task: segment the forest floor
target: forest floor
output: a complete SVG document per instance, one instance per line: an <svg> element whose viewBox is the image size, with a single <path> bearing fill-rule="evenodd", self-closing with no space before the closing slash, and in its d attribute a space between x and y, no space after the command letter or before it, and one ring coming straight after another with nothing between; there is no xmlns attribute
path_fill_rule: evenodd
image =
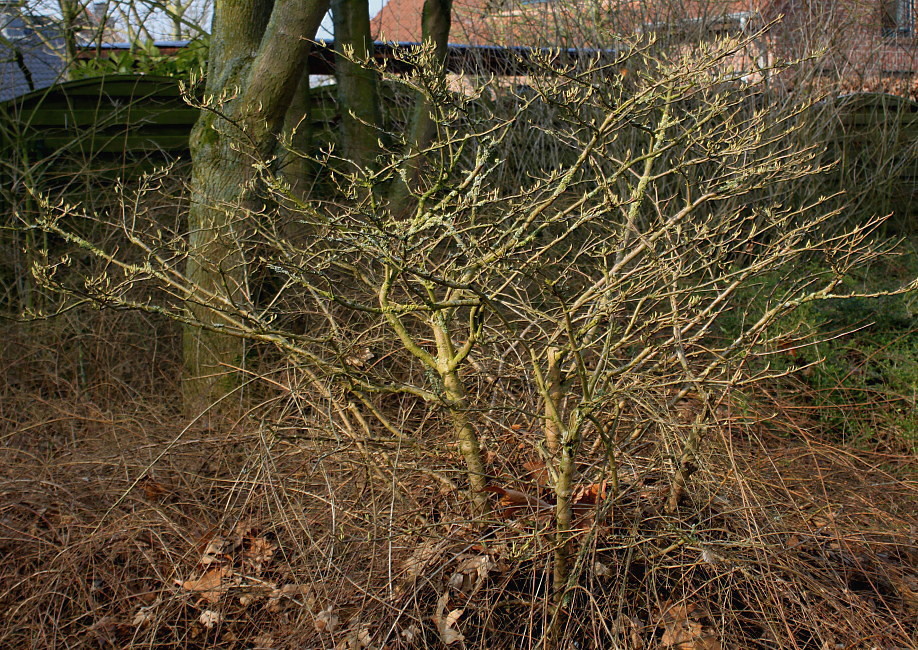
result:
<svg viewBox="0 0 918 650"><path fill-rule="evenodd" d="M272 402L219 417L188 419L178 408L175 330L131 314L102 314L89 317L77 328L58 323L8 326L0 359L0 647L315 648L531 647L712 649L717 648L917 648L918 640L918 475L913 444L891 432L859 446L838 440L815 413L801 381L759 392L742 410L726 413L708 437L686 506L669 515L664 507L669 481L660 439L620 445L618 498L593 471L603 458L595 444L585 458L577 491L576 582L560 608L554 608L548 588L553 544L545 470L531 453L536 433L523 423L508 428L512 435L485 435L496 510L486 523L469 521L455 449L437 412L417 415L423 444L408 444L384 435L362 441L306 426L295 411Z"/></svg>

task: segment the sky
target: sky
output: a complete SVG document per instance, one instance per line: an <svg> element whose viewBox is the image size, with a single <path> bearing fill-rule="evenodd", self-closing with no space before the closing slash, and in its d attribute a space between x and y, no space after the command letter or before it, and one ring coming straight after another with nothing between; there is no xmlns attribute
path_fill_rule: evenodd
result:
<svg viewBox="0 0 918 650"><path fill-rule="evenodd" d="M324 20L317 35L317 38L332 39L332 21L331 16L329 13ZM372 19L380 10L387 0L369 0L369 12Z"/></svg>
<svg viewBox="0 0 918 650"><path fill-rule="evenodd" d="M171 23L154 11L146 16L147 20L146 25L153 35L154 39L160 40L166 38L167 30L171 29ZM30 12L42 15L54 16L59 15L59 6L55 0L27 0L26 4ZM325 18L317 34L318 38L331 39L333 30L331 17L329 13ZM371 19L378 13L387 0L369 0L369 11ZM120 2L110 1L111 6L129 7L133 5L131 0ZM81 0L81 4L90 8L96 0ZM208 26L211 18L207 16L202 19ZM209 2L201 6L212 5ZM144 6L139 3L132 6Z"/></svg>

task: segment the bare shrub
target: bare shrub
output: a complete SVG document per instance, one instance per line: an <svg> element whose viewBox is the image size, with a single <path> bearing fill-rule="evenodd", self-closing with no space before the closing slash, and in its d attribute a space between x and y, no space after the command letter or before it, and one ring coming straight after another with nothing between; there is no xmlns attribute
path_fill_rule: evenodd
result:
<svg viewBox="0 0 918 650"><path fill-rule="evenodd" d="M104 259L104 271L74 283L61 258L37 269L41 282L78 300L147 311L245 339L283 360L273 368L243 359L234 367L240 389L261 382L245 404L259 434L237 441L252 464L239 463L230 501L258 500L291 531L311 531L311 515L292 514L303 500L325 511L322 539L298 540L304 557L314 551L341 584L386 583L370 597L390 603L380 638L409 647L460 642L485 646L492 625L562 646L591 637L598 646L639 647L659 636L664 646L709 647L721 637L803 646L830 638L807 608L821 602L820 615L854 627L834 601L819 601L826 579L814 578L805 597L788 588L768 536L779 535L751 513L776 511L767 488L750 487L727 431L746 417L756 386L783 373L767 363L776 343L785 338L781 317L809 303L846 295L838 290L848 272L885 251L870 239L880 219L837 229L837 209L805 188L822 170L821 148L800 137L806 103L773 107L761 87L739 82L727 62L745 42L728 39L663 58L650 46L635 47L618 58L559 68L549 57L536 64L520 110L501 115L418 75L403 81L430 95L439 137L422 154L408 216L390 213L383 190L404 171L405 156L393 155L375 171L347 171L323 158L342 193L303 199L254 157L264 208L224 206L238 234L232 258L194 260L216 272L239 256L246 260L246 287L191 284L182 269L189 256L183 237L125 209L116 221L133 252L82 238L64 222L99 217L45 201L40 228ZM329 456L351 464L363 486L341 515L332 476L326 497L299 484L277 485L281 457L326 472ZM507 143L533 132L552 143L557 160L535 160L514 186L502 182ZM342 576L331 566L359 540L385 557ZM337 613L324 606L312 610L316 632L332 634ZM182 588L211 595L215 587L205 573ZM551 121L528 122L528 108L539 102L550 110ZM756 313L736 298L764 288ZM196 323L190 305L204 305L217 321ZM224 558L217 586L239 567ZM786 626L788 616L802 616L800 633ZM525 605L527 621L512 612Z"/></svg>

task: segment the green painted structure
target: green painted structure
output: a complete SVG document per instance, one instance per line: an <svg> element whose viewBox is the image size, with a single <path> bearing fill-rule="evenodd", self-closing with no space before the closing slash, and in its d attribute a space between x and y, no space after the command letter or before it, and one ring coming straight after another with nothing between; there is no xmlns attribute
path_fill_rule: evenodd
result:
<svg viewBox="0 0 918 650"><path fill-rule="evenodd" d="M177 161L188 161L189 136L200 111L186 103L176 78L122 73L62 83L0 103L0 181L7 189L24 183L52 188L80 173L92 173L106 179L138 177L140 173ZM858 93L829 99L814 106L822 132L814 137L827 143L826 162L837 164L829 176L827 193L844 190L851 196L870 187L861 197L864 213L892 213L914 225L918 195L918 102L882 93ZM314 88L309 125L317 140L333 141L337 110L333 87Z"/></svg>
<svg viewBox="0 0 918 650"><path fill-rule="evenodd" d="M67 82L21 96L0 104L0 148L7 161L15 160L42 172L95 171L108 174L165 164L179 157L187 158L190 131L197 118L198 110L188 105L182 97L178 81L172 78L140 75L111 75Z"/></svg>
<svg viewBox="0 0 918 650"><path fill-rule="evenodd" d="M131 177L177 160L188 162L190 132L199 115L199 109L189 105L183 96L177 79L150 75L118 74L83 79L62 83L0 103L0 178L9 173L18 176L30 168L32 178L46 181L62 175L91 172L106 177ZM338 118L333 86L324 86L311 91L314 104L310 110L309 127L327 141L332 135L331 128Z"/></svg>

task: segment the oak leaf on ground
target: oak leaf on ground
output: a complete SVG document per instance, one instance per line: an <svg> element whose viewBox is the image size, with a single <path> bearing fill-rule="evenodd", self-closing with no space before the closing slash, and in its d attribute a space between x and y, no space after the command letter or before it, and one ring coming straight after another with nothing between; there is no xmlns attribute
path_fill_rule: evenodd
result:
<svg viewBox="0 0 918 650"><path fill-rule="evenodd" d="M550 477L544 461L540 460L533 461L524 462L523 467L526 471L526 478L529 480L534 482L541 487L548 487L550 482Z"/></svg>
<svg viewBox="0 0 918 650"><path fill-rule="evenodd" d="M333 606L331 604L326 608L315 615L314 626L317 632L326 632L331 633L335 631L339 623L339 618L335 612Z"/></svg>
<svg viewBox="0 0 918 650"><path fill-rule="evenodd" d="M199 617L199 621L206 629L212 629L214 626L222 621L222 615L218 612L211 610L203 610Z"/></svg>
<svg viewBox="0 0 918 650"><path fill-rule="evenodd" d="M706 617L707 613L695 603L681 604L668 604L663 605L662 622L664 633L661 639L662 647L680 650L721 650L722 646L716 635L702 623L702 619Z"/></svg>
<svg viewBox="0 0 918 650"><path fill-rule="evenodd" d="M466 557L459 565L449 581L450 586L467 594L471 594L475 593L480 589L490 572L495 568L496 564L490 556L486 555L478 555L476 556Z"/></svg>
<svg viewBox="0 0 918 650"><path fill-rule="evenodd" d="M142 607L134 615L131 625L135 627L142 627L152 622L154 618L154 614L151 608Z"/></svg>
<svg viewBox="0 0 918 650"><path fill-rule="evenodd" d="M436 612L434 616L434 620L442 642L446 645L450 645L454 643L464 641L465 637L457 627L458 622L464 612L464 609L454 609L446 613L446 609L449 598L449 591L442 594L438 600Z"/></svg>
<svg viewBox="0 0 918 650"><path fill-rule="evenodd" d="M211 603L216 603L226 591L225 581L232 577L233 573L231 568L225 565L208 568L200 578L196 580L189 580L181 583L181 587L185 590L195 592L205 601Z"/></svg>
<svg viewBox="0 0 918 650"><path fill-rule="evenodd" d="M264 537L253 537L248 542L243 553L243 562L252 568L256 574L261 573L263 569L271 560L277 548L277 546Z"/></svg>
<svg viewBox="0 0 918 650"><path fill-rule="evenodd" d="M553 511L554 505L537 496L518 490L489 485L484 488L484 491L490 492L500 496L499 503L504 509L504 514L508 516L512 516L518 511L523 510L541 512Z"/></svg>

